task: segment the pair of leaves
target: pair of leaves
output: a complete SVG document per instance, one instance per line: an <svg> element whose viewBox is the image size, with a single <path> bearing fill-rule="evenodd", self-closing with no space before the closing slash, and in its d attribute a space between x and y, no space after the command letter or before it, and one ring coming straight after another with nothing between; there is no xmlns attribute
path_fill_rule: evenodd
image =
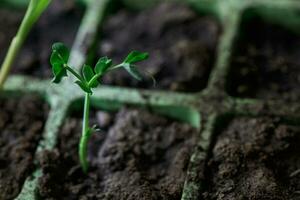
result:
<svg viewBox="0 0 300 200"><path fill-rule="evenodd" d="M76 85L77 83L81 89L86 92L90 94L92 94L92 90L91 89L92 87L88 84L90 80L94 77L95 74L92 68L88 65L84 65L82 69L82 74L84 79L83 80L79 80L75 81ZM95 88L97 86L96 84Z"/></svg>
<svg viewBox="0 0 300 200"><path fill-rule="evenodd" d="M104 74L109 68L112 64L112 60L107 58L108 57L103 57L99 59L94 69L94 71L91 66L87 65L84 65L82 69L82 73L84 80L78 80L74 83L77 83L83 91L92 94L92 92L91 88L95 88L99 85L98 78Z"/></svg>
<svg viewBox="0 0 300 200"><path fill-rule="evenodd" d="M142 61L148 58L149 57L148 53L144 53L137 51L132 51L125 59L122 65L123 68L136 79L140 81L141 81L143 77L142 73L138 71L137 67L134 64L138 62ZM103 75L112 65L112 60L107 57L103 57L98 60L98 61L94 69L94 70L89 66L88 65L84 65L82 72L82 73L84 77L87 82L90 82L95 75L99 77ZM98 86L97 80L95 79L89 86L93 88Z"/></svg>
<svg viewBox="0 0 300 200"><path fill-rule="evenodd" d="M96 65L94 71L91 66L87 65L84 65L82 71L83 76L86 81L89 82L97 75L99 77L105 73L110 66L111 68L112 62L112 60L107 58L108 57L103 57L99 59ZM93 87L97 87L97 84L94 83L90 86L93 88Z"/></svg>
<svg viewBox="0 0 300 200"><path fill-rule="evenodd" d="M140 81L143 79L143 75L142 74L137 68L134 64L141 61L148 59L149 56L148 53L145 53L137 51L132 51L125 59L123 63L123 67L131 76Z"/></svg>
<svg viewBox="0 0 300 200"><path fill-rule="evenodd" d="M52 71L54 75L54 79L52 81L55 83L59 83L62 79L63 77L67 76L67 70L65 67L65 66L68 62L70 54L69 50L66 46L61 43L55 43L52 47L52 53L50 58L50 62L52 66Z"/></svg>

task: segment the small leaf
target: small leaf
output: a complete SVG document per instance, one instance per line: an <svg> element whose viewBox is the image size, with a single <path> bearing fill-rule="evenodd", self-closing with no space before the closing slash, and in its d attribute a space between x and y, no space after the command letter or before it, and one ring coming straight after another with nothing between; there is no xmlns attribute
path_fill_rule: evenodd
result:
<svg viewBox="0 0 300 200"><path fill-rule="evenodd" d="M60 57L57 51L53 51L50 58L50 62L52 66L58 64L62 65L65 64L64 62Z"/></svg>
<svg viewBox="0 0 300 200"><path fill-rule="evenodd" d="M66 64L68 62L70 54L69 49L62 43L55 43L54 45L53 43L52 49L53 53L57 53L58 58L62 61L61 62L65 63Z"/></svg>
<svg viewBox="0 0 300 200"><path fill-rule="evenodd" d="M98 74L103 74L112 64L112 60L107 57L101 57L98 61L95 67L95 72Z"/></svg>
<svg viewBox="0 0 300 200"><path fill-rule="evenodd" d="M54 75L54 77L52 81L52 82L57 83L59 83L64 76L67 76L67 72L65 68L64 68L59 64L55 64L53 65L52 66L52 71Z"/></svg>
<svg viewBox="0 0 300 200"><path fill-rule="evenodd" d="M82 71L82 73L86 81L89 82L93 77L95 75L92 68L88 65L84 65Z"/></svg>
<svg viewBox="0 0 300 200"><path fill-rule="evenodd" d="M91 130L93 133L98 132L103 132L97 125L93 125L91 129Z"/></svg>
<svg viewBox="0 0 300 200"><path fill-rule="evenodd" d="M146 53L137 51L132 51L126 58L124 62L125 63L133 64L140 61L146 60L149 56L149 54L145 52Z"/></svg>
<svg viewBox="0 0 300 200"><path fill-rule="evenodd" d="M59 83L64 76L67 76L67 72L64 66L65 64L65 62L62 57L59 53L60 49L58 52L57 48L58 49L62 48L61 47L53 45L53 51L50 58L50 62L52 66L52 71L54 75L52 82L57 83Z"/></svg>
<svg viewBox="0 0 300 200"><path fill-rule="evenodd" d="M79 85L79 86L83 91L87 93L92 94L92 90L84 83L81 81L78 80L74 82Z"/></svg>
<svg viewBox="0 0 300 200"><path fill-rule="evenodd" d="M134 65L126 64L122 66L124 67L124 69L132 76L136 79L140 81L144 78L143 77L142 75L137 69Z"/></svg>

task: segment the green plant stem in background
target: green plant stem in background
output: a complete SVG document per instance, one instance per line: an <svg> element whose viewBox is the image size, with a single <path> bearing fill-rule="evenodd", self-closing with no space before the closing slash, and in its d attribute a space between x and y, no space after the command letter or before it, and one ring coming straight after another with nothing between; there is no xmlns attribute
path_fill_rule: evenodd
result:
<svg viewBox="0 0 300 200"><path fill-rule="evenodd" d="M10 46L7 54L4 60L0 70L0 88L1 90L6 80L14 61L20 50L26 38L32 27L49 4L51 0L31 0L29 4L28 8L23 19L18 31L16 35L13 39Z"/></svg>

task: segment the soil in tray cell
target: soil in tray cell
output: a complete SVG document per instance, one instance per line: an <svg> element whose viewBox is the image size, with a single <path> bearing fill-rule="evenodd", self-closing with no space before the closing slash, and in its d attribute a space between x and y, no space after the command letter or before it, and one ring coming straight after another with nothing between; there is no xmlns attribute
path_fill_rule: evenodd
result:
<svg viewBox="0 0 300 200"><path fill-rule="evenodd" d="M52 44L56 42L64 42L67 46L71 47L80 23L83 11L75 4L74 0L60 1L62 0L52 0L47 10L43 14L36 25L34 26L27 39L19 55L16 60L16 62L12 69L15 74L24 74L38 77L39 78L46 78L51 77L52 74L49 60ZM16 33L23 17L25 11L19 11L2 8L0 10L0 64L2 62L12 39Z"/></svg>
<svg viewBox="0 0 300 200"><path fill-rule="evenodd" d="M255 19L242 24L241 32L237 41L231 64L232 68L230 72L229 79L228 91L232 96L265 99L280 99L288 101L296 101L300 99L300 52L299 48L300 42L300 36L293 33L277 25L268 24L259 19Z"/></svg>
<svg viewBox="0 0 300 200"><path fill-rule="evenodd" d="M216 47L220 30L218 23L213 18L199 15L191 9L185 6L178 4L163 3L157 7L137 13L131 12L127 10L121 10L107 19L103 26L101 38L101 44L98 48L98 55L111 57L116 62L121 62L131 50L147 51L150 55L149 59L139 64L141 71L144 70L146 78L148 73L155 77L157 84L155 89L161 89L190 92L196 92L201 90L206 87L210 72L214 63ZM104 84L143 88L152 88L152 80L148 78L144 81L140 82L132 79L125 70L121 70L104 77Z"/></svg>
<svg viewBox="0 0 300 200"><path fill-rule="evenodd" d="M35 96L27 95L17 99L10 98L10 99L0 97L0 200L8 200L13 199L18 195L27 176L28 176L32 173L34 168L33 159L34 154L40 138L41 138L48 111L48 106Z"/></svg>
<svg viewBox="0 0 300 200"><path fill-rule="evenodd" d="M299 149L300 137L300 127L282 124L278 119L265 117L253 118L242 117L232 120L224 131L217 136L216 144L212 150L212 154L207 165L207 176L206 191L202 193L204 200L239 200L243 199L260 200L295 200L300 199L300 153Z"/></svg>
<svg viewBox="0 0 300 200"><path fill-rule="evenodd" d="M188 125L177 122L155 115L143 110L128 109L124 108L115 115L115 117L105 115L101 112L97 112L94 122L97 122L104 131L104 133L94 134L89 145L89 161L91 166L88 174L84 175L78 163L77 149L81 127L80 117L72 117L68 118L60 133L57 148L53 151L46 151L41 156L40 162L44 175L39 180L39 193L42 199L94 199L143 200L180 199L190 157L196 138L197 131ZM104 123L109 129L100 125Z"/></svg>

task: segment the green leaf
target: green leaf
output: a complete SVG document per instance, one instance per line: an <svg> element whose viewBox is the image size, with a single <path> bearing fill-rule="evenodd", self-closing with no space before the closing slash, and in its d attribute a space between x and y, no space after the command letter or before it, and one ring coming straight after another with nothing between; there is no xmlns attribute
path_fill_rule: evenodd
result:
<svg viewBox="0 0 300 200"><path fill-rule="evenodd" d="M79 86L83 91L87 93L92 94L92 90L86 85L87 84L81 81L77 80L77 81L74 82L79 85Z"/></svg>
<svg viewBox="0 0 300 200"><path fill-rule="evenodd" d="M64 76L67 76L67 70L59 64L55 64L53 65L52 66L52 71L54 75L54 77L52 81L52 82L57 83L59 83Z"/></svg>
<svg viewBox="0 0 300 200"><path fill-rule="evenodd" d="M82 71L82 73L86 81L89 82L93 77L95 75L92 68L88 65L84 65Z"/></svg>
<svg viewBox="0 0 300 200"><path fill-rule="evenodd" d="M64 63L62 59L61 61L59 54L55 51L56 52L52 52L50 59L50 62L52 66L58 64L63 65Z"/></svg>
<svg viewBox="0 0 300 200"><path fill-rule="evenodd" d="M131 76L140 81L143 79L143 75L140 73L134 65L126 64L122 66L124 67L124 68Z"/></svg>
<svg viewBox="0 0 300 200"><path fill-rule="evenodd" d="M64 65L67 64L69 57L69 50L61 43L55 43L52 47L52 53L50 58L50 62L52 66L52 71L54 75L54 79L52 81L55 83L59 83L64 76L67 76L67 71Z"/></svg>
<svg viewBox="0 0 300 200"><path fill-rule="evenodd" d="M94 82L90 84L91 89L92 88L95 88L100 84L98 80L95 80Z"/></svg>
<svg viewBox="0 0 300 200"><path fill-rule="evenodd" d="M68 48L62 43L54 43L52 47L52 51L55 55L55 61L58 62L57 58L58 59L59 59L61 63L67 64L69 59L70 53Z"/></svg>
<svg viewBox="0 0 300 200"><path fill-rule="evenodd" d="M124 62L125 63L133 64L137 62L139 62L145 60L149 57L149 54L145 52L133 51L132 51L126 58Z"/></svg>
<svg viewBox="0 0 300 200"><path fill-rule="evenodd" d="M107 57L101 57L98 61L95 67L95 72L98 74L102 74L106 71L107 71L108 68L111 67L112 63L112 60Z"/></svg>
<svg viewBox="0 0 300 200"><path fill-rule="evenodd" d="M103 132L98 126L94 124L91 129L92 133L101 132Z"/></svg>

